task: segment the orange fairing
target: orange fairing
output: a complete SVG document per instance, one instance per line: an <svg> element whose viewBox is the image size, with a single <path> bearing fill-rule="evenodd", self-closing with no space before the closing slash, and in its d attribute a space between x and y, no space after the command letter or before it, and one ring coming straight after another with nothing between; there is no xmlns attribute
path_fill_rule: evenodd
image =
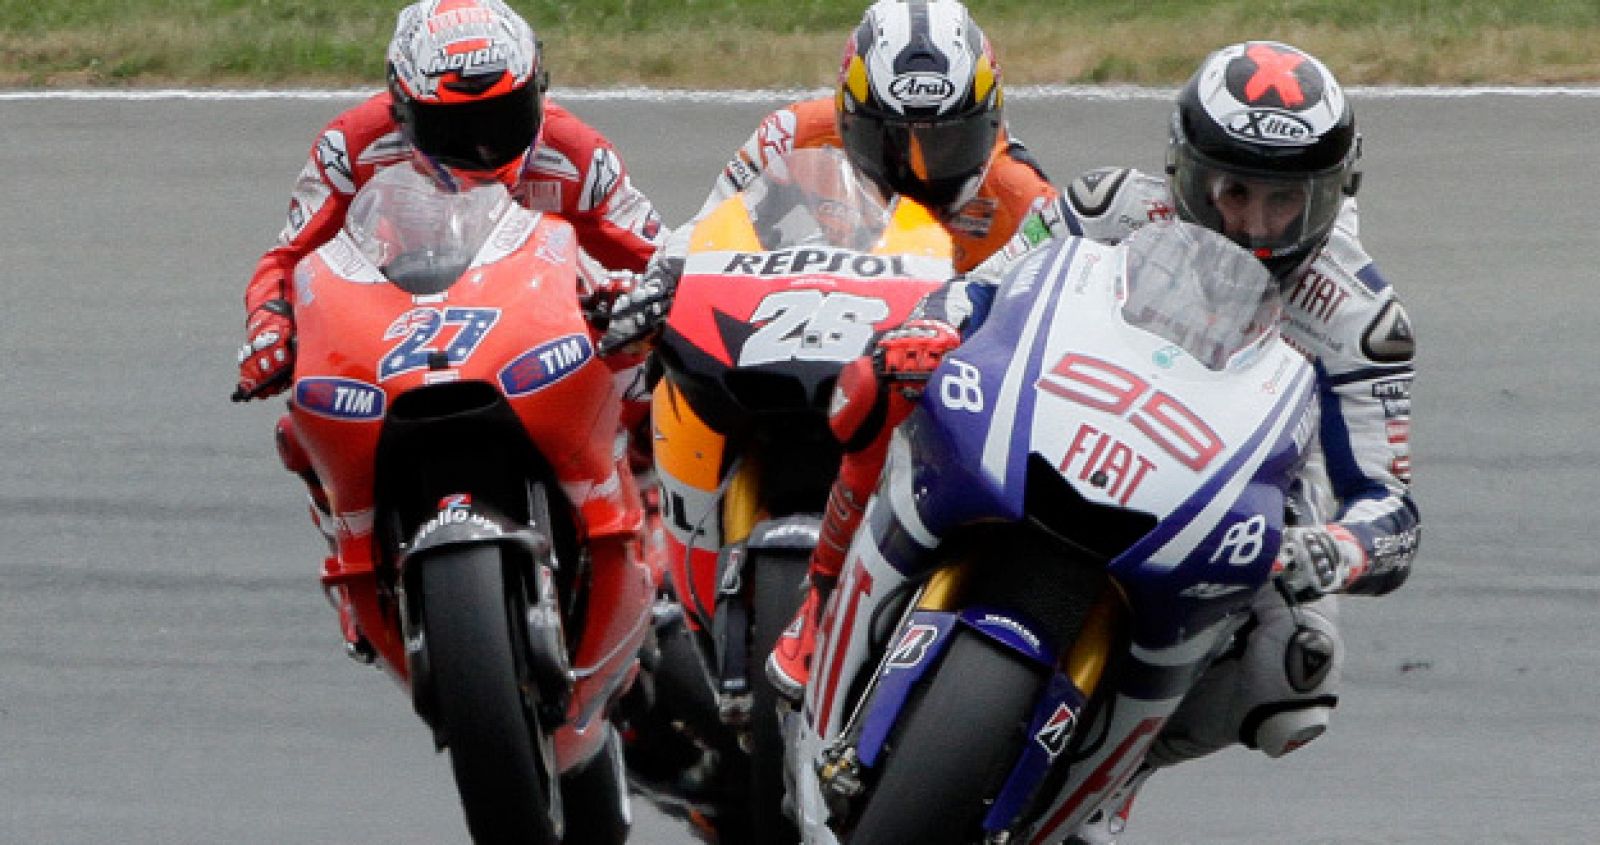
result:
<svg viewBox="0 0 1600 845"><path fill-rule="evenodd" d="M720 482L725 439L696 415L673 382L665 380L653 395L652 418L655 457L658 470L695 489L707 492L715 491Z"/></svg>
<svg viewBox="0 0 1600 845"><path fill-rule="evenodd" d="M762 247L745 207L743 198L741 194L724 201L697 224L692 234L690 248L691 253L725 251L759 251Z"/></svg>
<svg viewBox="0 0 1600 845"><path fill-rule="evenodd" d="M882 255L903 254L948 258L951 254L951 240L948 234L926 208L912 200L902 197L896 203L890 224L873 252Z"/></svg>

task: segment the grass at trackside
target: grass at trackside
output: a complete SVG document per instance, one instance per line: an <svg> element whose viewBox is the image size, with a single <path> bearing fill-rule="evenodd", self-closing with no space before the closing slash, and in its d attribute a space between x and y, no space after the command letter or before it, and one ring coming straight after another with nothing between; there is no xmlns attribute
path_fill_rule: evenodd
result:
<svg viewBox="0 0 1600 845"><path fill-rule="evenodd" d="M973 13L995 43L1010 83L1121 83L1169 85L1180 83L1211 47L1246 38L1277 38L1319 53L1348 84L1579 84L1600 82L1600 0L990 0L970 0ZM0 84L13 87L128 85L375 85L380 82L384 48L400 3L384 0L0 0ZM557 86L640 84L671 87L816 87L830 84L844 39L865 5L857 0L511 0L541 34Z"/></svg>

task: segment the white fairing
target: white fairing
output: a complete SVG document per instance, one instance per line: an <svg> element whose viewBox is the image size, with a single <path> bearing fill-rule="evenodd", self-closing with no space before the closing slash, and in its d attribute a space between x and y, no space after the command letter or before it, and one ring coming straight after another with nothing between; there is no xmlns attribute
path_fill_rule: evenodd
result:
<svg viewBox="0 0 1600 845"><path fill-rule="evenodd" d="M1272 332L1277 311L1244 300L1242 311L1251 316L1229 332L1246 341L1224 356L1213 341L1179 343L1152 332L1152 318L1144 304L1161 302L1135 286L1129 298L1127 249L1081 241L1076 249L1044 253L1045 261L1023 266L1001 290L1000 298L1031 296L1037 279L1060 279L1062 286L1059 303L1043 293L1037 296L1025 335L1040 330L1045 336L1030 437L1031 450L1051 460L1086 498L1166 517L1249 442L1289 389L1304 389L1305 360ZM1021 459L1010 442L1029 361L1019 354L1011 365L986 442L984 465L989 477L1003 479L1011 461ZM1204 325L1203 302L1181 300L1166 314ZM1250 479L1272 446L1271 439L1236 474L1241 485Z"/></svg>

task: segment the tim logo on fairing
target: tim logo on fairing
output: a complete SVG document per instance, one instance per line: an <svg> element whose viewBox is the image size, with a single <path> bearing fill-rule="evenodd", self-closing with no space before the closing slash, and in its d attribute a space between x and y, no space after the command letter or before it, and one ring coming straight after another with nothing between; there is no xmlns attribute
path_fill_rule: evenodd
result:
<svg viewBox="0 0 1600 845"><path fill-rule="evenodd" d="M497 379L507 396L521 396L541 390L561 380L579 369L593 357L593 349L588 336L580 334L572 334L548 342L527 351L501 370Z"/></svg>
<svg viewBox="0 0 1600 845"><path fill-rule="evenodd" d="M299 408L324 417L349 421L360 421L382 419L385 409L385 394L380 388L363 382L341 378L311 377L298 380L295 387L295 403Z"/></svg>

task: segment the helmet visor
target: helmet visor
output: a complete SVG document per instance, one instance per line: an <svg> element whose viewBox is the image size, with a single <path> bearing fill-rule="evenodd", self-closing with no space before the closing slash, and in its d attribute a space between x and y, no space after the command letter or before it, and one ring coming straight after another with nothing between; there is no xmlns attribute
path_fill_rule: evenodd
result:
<svg viewBox="0 0 1600 845"><path fill-rule="evenodd" d="M1322 246L1332 228L1343 201L1347 173L1343 167L1315 174L1276 174L1230 168L1208 160L1186 149L1177 155L1173 175L1173 193L1183 217L1222 233L1262 260L1303 254Z"/></svg>
<svg viewBox="0 0 1600 845"><path fill-rule="evenodd" d="M861 114L847 115L841 122L843 139L859 167L897 193L905 195L933 209L951 209L967 201L975 192L992 154L998 131L998 113L986 112L954 120L934 121L893 122Z"/></svg>
<svg viewBox="0 0 1600 845"><path fill-rule="evenodd" d="M420 151L444 165L467 170L493 171L515 160L533 146L541 120L540 96L537 87L530 84L503 95L474 102L433 104L411 101L408 105L408 121L412 144Z"/></svg>

